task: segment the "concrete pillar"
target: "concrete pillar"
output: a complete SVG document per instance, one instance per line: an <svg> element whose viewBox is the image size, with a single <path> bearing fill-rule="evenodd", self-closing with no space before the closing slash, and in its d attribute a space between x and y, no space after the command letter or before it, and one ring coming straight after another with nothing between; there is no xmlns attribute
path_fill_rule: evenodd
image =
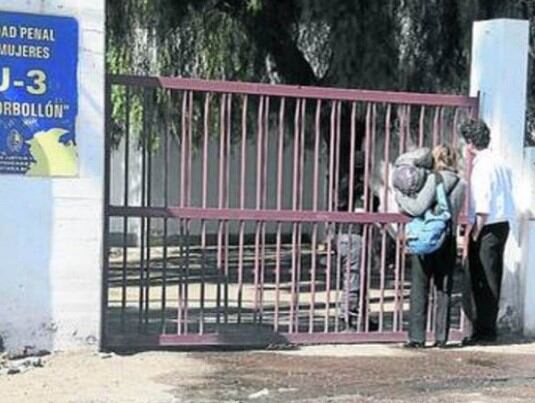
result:
<svg viewBox="0 0 535 403"><path fill-rule="evenodd" d="M524 187L526 206L524 210L521 233L522 235L522 290L521 294L523 298L524 307L523 314L523 326L524 334L531 337L535 336L535 234L535 147L526 147L524 151Z"/></svg>
<svg viewBox="0 0 535 403"><path fill-rule="evenodd" d="M17 350L27 347L46 350L66 349L89 345L98 347L101 305L101 294L104 164L104 74L105 0L82 1L78 0L0 0L0 11L74 17L79 23L78 58L78 112L76 120L76 137L78 157L78 174L71 178L50 177L27 177L20 175L0 175L0 257L0 334L7 350Z"/></svg>
<svg viewBox="0 0 535 403"><path fill-rule="evenodd" d="M491 128L491 146L511 167L513 174L514 197L516 205L518 219L513 223L505 255L504 278L502 284L502 296L500 304L499 326L514 331L520 330L522 323L524 298L522 294L524 277L535 271L533 264L529 267L522 259L521 248L525 248L522 239L526 234L522 232L526 227L524 220L526 212L530 207L527 198L530 178L525 176L524 151L524 139L527 83L527 67L529 43L529 22L520 20L498 19L474 23L473 31L472 56L470 91L472 96L480 95L480 116ZM531 303L525 310L535 309L535 305Z"/></svg>

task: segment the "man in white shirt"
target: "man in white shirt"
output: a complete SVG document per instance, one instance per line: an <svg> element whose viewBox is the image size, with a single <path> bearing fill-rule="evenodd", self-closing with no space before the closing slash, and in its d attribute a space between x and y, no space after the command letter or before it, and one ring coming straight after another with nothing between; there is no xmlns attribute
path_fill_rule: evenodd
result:
<svg viewBox="0 0 535 403"><path fill-rule="evenodd" d="M490 141L490 130L482 120L467 120L460 128L461 133L467 143L468 150L474 157L470 181L470 200L469 219L472 226L468 255L468 261L471 280L471 288L475 305L472 335L465 340L465 344L474 344L482 342L493 342L496 338L496 323L498 311L503 270L503 254L509 231L509 222L513 219L514 213L512 190L511 172L501 159L488 148Z"/></svg>

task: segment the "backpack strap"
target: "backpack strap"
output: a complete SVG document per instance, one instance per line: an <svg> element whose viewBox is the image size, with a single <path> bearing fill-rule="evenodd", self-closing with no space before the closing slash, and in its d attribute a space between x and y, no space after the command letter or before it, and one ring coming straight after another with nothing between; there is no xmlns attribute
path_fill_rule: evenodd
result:
<svg viewBox="0 0 535 403"><path fill-rule="evenodd" d="M451 212L450 211L449 205L444 185L444 181L442 175L438 173L435 173L436 179L436 196L437 204L439 207L441 211Z"/></svg>

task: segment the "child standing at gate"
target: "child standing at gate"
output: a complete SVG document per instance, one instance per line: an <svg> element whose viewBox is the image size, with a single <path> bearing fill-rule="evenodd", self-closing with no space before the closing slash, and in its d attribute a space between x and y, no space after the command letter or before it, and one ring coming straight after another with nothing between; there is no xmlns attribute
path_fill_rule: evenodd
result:
<svg viewBox="0 0 535 403"><path fill-rule="evenodd" d="M439 249L429 254L413 255L412 262L410 302L409 339L404 346L408 348L424 348L425 340L428 305L431 278L436 292L435 347L445 347L448 339L450 323L450 305L453 280L453 274L456 262L456 248L457 218L463 203L466 184L457 174L457 157L456 152L452 147L445 145L438 145L432 151L432 170L427 173L422 185L417 192L410 195L403 194L396 188L396 199L401 210L411 216L423 216L428 209L434 209L437 204L437 187L439 183L443 183L451 216L451 221L443 242ZM422 149L399 156L406 162L411 163L417 161L411 156L417 156L421 159L423 153Z"/></svg>

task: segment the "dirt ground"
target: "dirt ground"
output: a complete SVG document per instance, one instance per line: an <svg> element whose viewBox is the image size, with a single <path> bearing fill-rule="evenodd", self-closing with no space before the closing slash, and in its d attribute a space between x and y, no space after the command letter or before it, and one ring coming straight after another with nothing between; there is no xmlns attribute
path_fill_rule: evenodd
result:
<svg viewBox="0 0 535 403"><path fill-rule="evenodd" d="M303 347L289 350L181 352L158 351L127 354L103 354L87 351L72 353L56 353L45 358L44 367L13 375L0 375L0 402L66 402L70 403L149 402L163 403L178 402L459 402L535 402L535 342L482 347L437 349L431 348L410 352L397 345L331 345Z"/></svg>

